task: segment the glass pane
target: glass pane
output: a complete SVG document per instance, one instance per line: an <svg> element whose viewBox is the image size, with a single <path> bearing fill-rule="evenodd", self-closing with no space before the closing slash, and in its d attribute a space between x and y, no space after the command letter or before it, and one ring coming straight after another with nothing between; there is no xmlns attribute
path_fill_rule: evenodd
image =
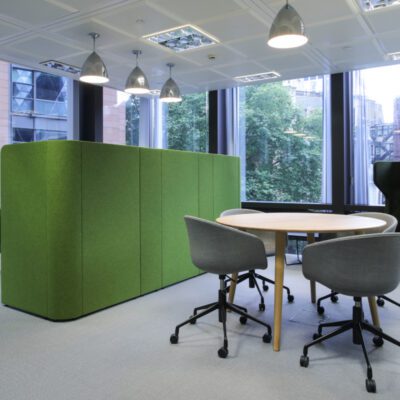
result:
<svg viewBox="0 0 400 400"><path fill-rule="evenodd" d="M23 84L19 83L13 83L13 96L16 97L23 98L27 98L31 99L33 95L33 89L32 85Z"/></svg>
<svg viewBox="0 0 400 400"><path fill-rule="evenodd" d="M199 152L208 152L208 92L199 93L184 95L182 102L178 103L163 104L165 117L164 132L167 142L167 148L171 149L184 150Z"/></svg>
<svg viewBox="0 0 400 400"><path fill-rule="evenodd" d="M105 87L103 89L103 143L137 145L139 144L140 99L140 98L136 96L130 95L124 92Z"/></svg>
<svg viewBox="0 0 400 400"><path fill-rule="evenodd" d="M48 100L62 102L66 101L67 95L67 78L49 74L41 72L35 72L36 91L36 95L37 99Z"/></svg>
<svg viewBox="0 0 400 400"><path fill-rule="evenodd" d="M17 128L13 128L13 132L12 143L30 142L34 141L34 133L33 129Z"/></svg>
<svg viewBox="0 0 400 400"><path fill-rule="evenodd" d="M60 131L40 130L36 130L35 133L35 140L39 141L52 140L66 140L67 138L67 132Z"/></svg>
<svg viewBox="0 0 400 400"><path fill-rule="evenodd" d="M15 67L13 67L12 70L12 81L15 82L28 84L32 85L32 71Z"/></svg>
<svg viewBox="0 0 400 400"><path fill-rule="evenodd" d="M384 205L384 197L373 182L373 162L378 161L400 161L400 103L400 83L398 77L400 73L400 65L395 65L384 67L374 68L356 71L352 72L352 98L353 102L352 117L352 178L351 203L359 205Z"/></svg>
<svg viewBox="0 0 400 400"><path fill-rule="evenodd" d="M66 116L67 114L67 103L65 102L58 102L43 100L36 100L35 105L35 112L38 114L50 115L59 116Z"/></svg>
<svg viewBox="0 0 400 400"><path fill-rule="evenodd" d="M327 200L324 194L323 170L324 158L323 140L324 136L323 129L323 98L324 90L323 77L311 77L304 79L300 79L250 86L240 88L239 97L239 124L241 140L244 144L245 152L242 148L242 160L245 164L246 170L244 182L246 199L241 200L281 202L296 202L319 203Z"/></svg>
<svg viewBox="0 0 400 400"><path fill-rule="evenodd" d="M25 113L29 113L33 111L33 101L31 100L26 100L17 98L13 98L12 103L12 111L15 112Z"/></svg>

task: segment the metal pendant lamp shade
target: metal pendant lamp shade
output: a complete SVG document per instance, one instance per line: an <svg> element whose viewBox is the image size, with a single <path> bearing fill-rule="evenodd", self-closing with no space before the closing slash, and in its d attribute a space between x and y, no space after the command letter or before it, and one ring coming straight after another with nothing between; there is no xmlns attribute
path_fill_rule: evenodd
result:
<svg viewBox="0 0 400 400"><path fill-rule="evenodd" d="M79 80L87 83L98 84L107 83L109 80L108 73L105 65L100 57L95 50L95 41L100 35L96 33L91 33L89 34L93 39L93 52L89 56L84 63L82 67L80 76Z"/></svg>
<svg viewBox="0 0 400 400"><path fill-rule="evenodd" d="M182 99L179 88L175 81L172 79L171 74L171 68L175 65L170 63L166 65L170 68L170 78L166 81L161 90L160 96L160 100L163 102L171 103L175 102L179 102L183 100Z"/></svg>
<svg viewBox="0 0 400 400"><path fill-rule="evenodd" d="M150 92L149 84L147 78L144 73L138 65L138 56L142 52L139 50L133 50L133 52L136 56L136 67L132 71L128 77L126 83L125 88L125 92L136 95L142 94L146 94Z"/></svg>
<svg viewBox="0 0 400 400"><path fill-rule="evenodd" d="M307 43L308 39L305 34L304 24L300 16L294 8L287 3L281 9L273 21L269 34L269 39L267 43L271 47L283 49L299 47Z"/></svg>

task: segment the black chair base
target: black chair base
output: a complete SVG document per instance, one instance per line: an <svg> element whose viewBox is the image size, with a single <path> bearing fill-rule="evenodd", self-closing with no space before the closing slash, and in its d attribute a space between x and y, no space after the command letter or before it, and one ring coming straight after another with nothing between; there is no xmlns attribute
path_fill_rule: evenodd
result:
<svg viewBox="0 0 400 400"><path fill-rule="evenodd" d="M238 284L246 280L249 280L249 287L252 288L256 287L260 297L259 310L264 312L265 308L265 304L263 295L258 284L257 279L259 279L262 281L263 289L264 291L268 291L269 287L266 285L266 281L271 284L275 284L274 281L261 275L257 273L253 270L249 270L249 271L243 274L239 275L239 276L236 282ZM283 288L287 293L287 298L289 303L292 303L294 301L294 297L291 293L289 288L287 286L283 286Z"/></svg>
<svg viewBox="0 0 400 400"><path fill-rule="evenodd" d="M400 303L397 302L390 298L386 296L378 296L377 301L378 306L383 307L385 303L385 300L399 307L400 307Z"/></svg>
<svg viewBox="0 0 400 400"><path fill-rule="evenodd" d="M330 298L333 303L336 303L338 300L338 293L332 290L331 293L328 294L317 299L317 311L319 315L325 314L324 313L325 309L323 308L325 307L321 306L321 302L326 299Z"/></svg>
<svg viewBox="0 0 400 400"><path fill-rule="evenodd" d="M228 343L226 325L227 309L240 315L240 323L245 325L248 319L258 323L266 327L268 332L263 335L263 343L270 343L272 338L270 325L248 314L246 309L240 306L233 304L227 302L226 298L227 290L225 281L226 277L225 275L219 275L220 283L220 288L218 292L218 302L208 304L195 308L192 316L187 320L176 326L175 331L170 337L170 344L177 344L179 339L179 331L182 326L189 324L195 324L198 319L218 309L219 321L222 323L223 327L224 340L223 345L218 351L218 356L222 358L226 358L228 354ZM205 310L199 313L198 312L199 310Z"/></svg>
<svg viewBox="0 0 400 400"><path fill-rule="evenodd" d="M320 324L318 327L318 332L313 336L314 340L303 347L303 354L300 359L300 365L303 367L308 367L309 363L308 351L309 347L313 346L351 329L353 333L353 344L361 345L367 366L367 371L366 388L368 392L376 392L376 384L373 378L372 368L369 360L364 341L362 331L365 330L375 335L373 342L378 348L384 344L383 340L386 340L400 347L400 342L365 321L362 308L361 298L357 297L354 297L355 304L353 308L353 319L349 320ZM339 328L327 334L322 336L322 329L327 327L339 327Z"/></svg>

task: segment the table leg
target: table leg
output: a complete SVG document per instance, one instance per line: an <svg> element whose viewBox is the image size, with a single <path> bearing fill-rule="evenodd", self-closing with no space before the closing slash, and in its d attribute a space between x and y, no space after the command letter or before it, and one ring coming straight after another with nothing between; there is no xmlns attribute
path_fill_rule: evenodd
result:
<svg viewBox="0 0 400 400"><path fill-rule="evenodd" d="M316 302L316 282L310 280L310 288L311 298L311 302L315 304ZM314 233L308 233L307 236L308 243L311 244L315 242L315 240Z"/></svg>
<svg viewBox="0 0 400 400"><path fill-rule="evenodd" d="M376 300L375 296L370 296L372 297L368 297L368 300L371 314L372 318L373 324L376 328L380 328L380 324L377 306Z"/></svg>
<svg viewBox="0 0 400 400"><path fill-rule="evenodd" d="M235 292L237 283L238 275L238 273L232 273L231 277L232 281L230 283L229 293L228 300L229 303L233 303L234 301Z"/></svg>
<svg viewBox="0 0 400 400"><path fill-rule="evenodd" d="M280 350L281 322L282 324L282 305L283 289L284 267L284 260L286 244L286 232L276 232L275 267L275 280L274 303L274 315L273 338L273 348L275 352Z"/></svg>

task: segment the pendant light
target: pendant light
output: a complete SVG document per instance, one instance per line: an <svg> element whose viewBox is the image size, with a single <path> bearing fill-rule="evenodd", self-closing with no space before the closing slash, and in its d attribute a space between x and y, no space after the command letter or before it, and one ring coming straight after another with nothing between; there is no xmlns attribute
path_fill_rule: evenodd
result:
<svg viewBox="0 0 400 400"><path fill-rule="evenodd" d="M176 83L172 78L171 75L171 70L173 66L174 68L174 64L168 62L167 66L169 67L170 71L170 76L161 89L160 97L160 101L169 103L178 102L182 101L182 99L179 88Z"/></svg>
<svg viewBox="0 0 400 400"><path fill-rule="evenodd" d="M98 84L106 83L109 81L107 69L102 60L96 52L95 49L95 41L100 35L97 33L92 32L88 34L93 38L93 50L82 66L80 77L79 80L87 83Z"/></svg>
<svg viewBox="0 0 400 400"><path fill-rule="evenodd" d="M149 85L147 78L141 69L138 65L138 58L140 54L142 54L141 50L133 50L132 53L136 55L136 66L131 72L127 79L125 87L125 92L136 95L142 94L146 94L150 92Z"/></svg>
<svg viewBox="0 0 400 400"><path fill-rule="evenodd" d="M288 4L288 0L278 13L273 22L269 34L269 39L267 43L270 47L283 49L299 47L307 43L308 39L305 35L304 24L300 16L292 6Z"/></svg>

